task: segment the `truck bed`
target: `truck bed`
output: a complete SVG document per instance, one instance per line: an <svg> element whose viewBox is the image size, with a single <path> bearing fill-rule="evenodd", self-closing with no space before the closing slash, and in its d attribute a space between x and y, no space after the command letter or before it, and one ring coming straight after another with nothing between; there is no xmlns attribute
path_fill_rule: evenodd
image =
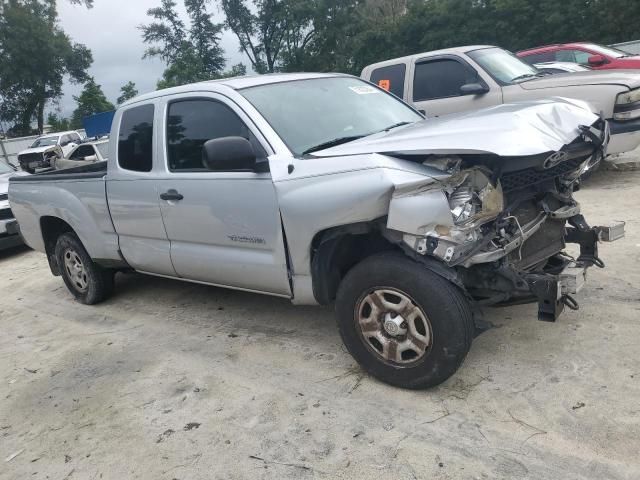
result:
<svg viewBox="0 0 640 480"><path fill-rule="evenodd" d="M111 221L106 195L106 186L107 162L99 162L94 164L68 169L12 178L9 187L9 201L12 209L19 221L20 230L25 241L33 249L51 254L52 245L46 245L44 232L51 228L65 228L65 223L76 233L92 258L99 262L121 261L118 245L118 239Z"/></svg>
<svg viewBox="0 0 640 480"><path fill-rule="evenodd" d="M42 181L80 180L85 179L102 178L107 172L107 161L93 163L92 164L61 170L53 170L26 176L18 176L11 178L10 182L26 182L30 183Z"/></svg>

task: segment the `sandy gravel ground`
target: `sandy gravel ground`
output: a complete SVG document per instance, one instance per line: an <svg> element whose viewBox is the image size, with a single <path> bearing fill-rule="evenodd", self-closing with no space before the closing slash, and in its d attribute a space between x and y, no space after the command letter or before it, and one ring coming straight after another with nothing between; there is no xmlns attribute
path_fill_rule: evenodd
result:
<svg viewBox="0 0 640 480"><path fill-rule="evenodd" d="M75 303L59 278L51 277L44 255L24 249L0 254L0 479L240 479L249 478L478 479L639 479L640 472L640 172L602 172L577 195L592 225L615 218L628 221L626 239L600 247L606 270L591 269L588 284L579 296L580 311L566 312L556 325L535 321L535 305L489 310L487 316L497 327L478 337L460 372L439 388L421 392L404 391L387 386L363 375L341 344L330 308L294 307L284 300L136 275L119 275L116 296L100 306L90 307Z"/></svg>

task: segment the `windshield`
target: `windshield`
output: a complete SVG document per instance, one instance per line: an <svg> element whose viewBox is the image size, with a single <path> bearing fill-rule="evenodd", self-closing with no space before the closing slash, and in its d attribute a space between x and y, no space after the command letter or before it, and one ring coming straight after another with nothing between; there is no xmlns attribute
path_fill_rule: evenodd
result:
<svg viewBox="0 0 640 480"><path fill-rule="evenodd" d="M341 143L384 130L400 124L413 123L422 119L418 113L393 96L357 78L345 77L334 77L294 81L257 86L244 89L240 92L262 115L287 145L294 154L300 155L308 151L318 150L321 146Z"/></svg>
<svg viewBox="0 0 640 480"><path fill-rule="evenodd" d="M105 143L101 143L95 144L95 146L104 160L108 160L108 142L103 142Z"/></svg>
<svg viewBox="0 0 640 480"><path fill-rule="evenodd" d="M511 84L538 76L541 73L534 67L526 63L511 53L499 48L489 48L468 52L468 55L475 61L495 79L502 84Z"/></svg>
<svg viewBox="0 0 640 480"><path fill-rule="evenodd" d="M45 137L39 138L32 144L30 148L35 148L47 146L56 145L59 137L55 136L51 137Z"/></svg>
<svg viewBox="0 0 640 480"><path fill-rule="evenodd" d="M615 58L621 58L627 56L631 55L627 52L610 47L606 47L601 45L593 44L581 44L586 48L595 52L599 54Z"/></svg>

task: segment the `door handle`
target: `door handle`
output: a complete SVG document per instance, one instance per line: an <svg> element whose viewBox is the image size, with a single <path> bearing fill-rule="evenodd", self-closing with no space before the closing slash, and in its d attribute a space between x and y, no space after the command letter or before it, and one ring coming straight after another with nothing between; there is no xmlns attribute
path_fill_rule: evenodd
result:
<svg viewBox="0 0 640 480"><path fill-rule="evenodd" d="M184 197L174 189L171 189L166 192L161 194L160 197L162 200L169 201L178 201L183 199Z"/></svg>

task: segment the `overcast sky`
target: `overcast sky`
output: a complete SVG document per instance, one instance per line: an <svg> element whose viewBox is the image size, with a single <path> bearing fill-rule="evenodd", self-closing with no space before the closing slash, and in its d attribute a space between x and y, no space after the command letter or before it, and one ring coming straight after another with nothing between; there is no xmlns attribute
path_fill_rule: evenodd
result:
<svg viewBox="0 0 640 480"><path fill-rule="evenodd" d="M61 26L74 42L82 43L92 51L94 60L90 73L102 87L108 99L115 104L121 86L130 81L135 82L140 93L152 92L165 67L159 59L141 59L145 49L138 26L150 22L150 18L146 15L147 9L159 6L161 0L95 0L93 9L72 5L66 1L58 1L58 7ZM225 31L220 44L225 51L228 67L242 61L249 69L249 61L238 52L238 41L231 32ZM60 102L60 107L63 116L70 116L75 107L73 95L79 95L82 85L72 85L67 80L63 89L64 95ZM215 23L221 23L225 18L213 1L210 7ZM182 1L178 0L182 15L186 17Z"/></svg>

